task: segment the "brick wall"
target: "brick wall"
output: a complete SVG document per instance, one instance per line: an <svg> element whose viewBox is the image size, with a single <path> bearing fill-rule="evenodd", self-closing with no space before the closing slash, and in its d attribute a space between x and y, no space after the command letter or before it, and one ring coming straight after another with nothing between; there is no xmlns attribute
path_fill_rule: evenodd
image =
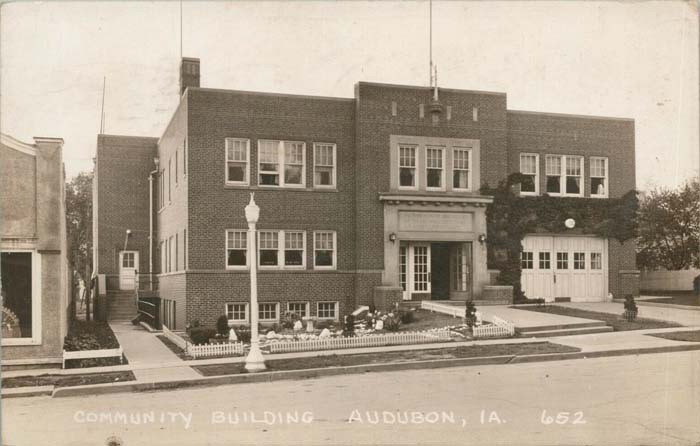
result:
<svg viewBox="0 0 700 446"><path fill-rule="evenodd" d="M97 224L98 272L104 274L118 274L118 261L119 251L123 250L126 236L126 229L132 230L127 249L139 250L139 272L147 272L149 267L148 247L149 225L149 195L148 178L150 171L154 169L153 158L157 156L156 146L157 138L125 136L98 135L96 163L97 198Z"/></svg>

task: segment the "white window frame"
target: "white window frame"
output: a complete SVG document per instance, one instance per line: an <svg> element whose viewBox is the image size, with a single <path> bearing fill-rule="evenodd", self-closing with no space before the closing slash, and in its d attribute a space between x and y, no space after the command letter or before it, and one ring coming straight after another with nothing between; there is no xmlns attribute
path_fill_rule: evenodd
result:
<svg viewBox="0 0 700 446"><path fill-rule="evenodd" d="M250 185L250 140L243 138L225 138L224 150L225 160L225 171L224 176L226 185L239 185L246 186ZM229 153L229 144L233 143L236 142L242 142L246 144L245 181L232 181L228 179L229 168L229 163L235 163L239 164L243 161L235 160L230 160L228 155Z"/></svg>
<svg viewBox="0 0 700 446"><path fill-rule="evenodd" d="M280 306L278 302L272 303L274 302L259 302L258 305L258 316L259 322L278 322L280 317L279 306ZM273 319L265 319L261 317L260 316L260 310L262 305L274 305L275 307L275 313L276 317Z"/></svg>
<svg viewBox="0 0 700 446"><path fill-rule="evenodd" d="M315 270L337 270L337 254L338 250L337 239L337 231L326 230L328 231L314 231L312 243L313 243L313 265ZM321 234L324 233L330 233L333 235L332 239L333 243L333 247L332 266L316 265L316 240L317 234Z"/></svg>
<svg viewBox="0 0 700 446"><path fill-rule="evenodd" d="M472 148L462 147L452 147L452 166L451 185L453 190L467 192L472 190L472 181L473 177L472 173ZM467 172L467 188L454 187L454 175L455 171L463 171ZM468 167L467 169L455 167L455 152L459 151L467 153L467 159Z"/></svg>
<svg viewBox="0 0 700 446"><path fill-rule="evenodd" d="M250 318L249 315L249 304L245 302L229 302L225 304L224 313L227 318L229 326L249 323ZM237 305L244 305L244 319L229 319L229 313L228 308L230 304L230 306ZM233 313L233 310L230 312Z"/></svg>
<svg viewBox="0 0 700 446"><path fill-rule="evenodd" d="M288 301L286 309L287 309L287 313L294 313L302 317L309 317L310 315L310 303L307 301ZM304 305L305 309L305 315L303 316L300 315L294 311L291 310L290 305L293 305L291 304Z"/></svg>
<svg viewBox="0 0 700 446"><path fill-rule="evenodd" d="M280 140L262 140L258 140L258 186L262 188L306 188L306 168L307 164L306 155L306 143L302 141ZM271 185L261 184L260 177L261 174L272 174L272 171L262 171L260 167L261 166L260 155L260 142L277 143L277 161L279 181L279 185ZM285 143L300 144L302 145L302 161L301 184L290 184L286 183L285 172Z"/></svg>
<svg viewBox="0 0 700 446"><path fill-rule="evenodd" d="M562 163L563 181L562 196L575 197L583 197L585 194L585 161L583 156L566 155L562 157ZM566 189L567 181L567 171L566 166L569 159L580 159L580 170L581 168L580 176L581 179L580 184L580 190L578 194L572 193L567 193Z"/></svg>
<svg viewBox="0 0 700 446"><path fill-rule="evenodd" d="M427 191L445 191L446 189L445 179L446 165L446 147L442 146L425 146L425 161L426 159L425 168L425 182ZM432 150L439 150L441 155L441 160L440 177L441 187L428 187L428 174L429 170L437 170L437 169L429 167L428 154Z"/></svg>
<svg viewBox="0 0 700 446"><path fill-rule="evenodd" d="M565 181L565 156L561 155L547 154L545 157L545 188L544 193L545 193L551 196L561 196L564 194L566 182ZM549 192L546 190L547 186L547 176L555 176L547 174L547 159L558 158L560 163L559 168L558 176L559 180L559 192Z"/></svg>
<svg viewBox="0 0 700 446"><path fill-rule="evenodd" d="M272 270L297 270L306 269L307 243L307 236L305 230L289 229L289 230L264 229L258 230L257 245L257 260L259 269ZM288 233L303 233L303 239L302 265L285 265L286 237L284 236ZM262 237L258 234L263 232L270 233L276 233L278 242L277 247L277 265L262 265L261 261L260 249Z"/></svg>
<svg viewBox="0 0 700 446"><path fill-rule="evenodd" d="M398 190L418 190L420 182L420 154L421 152L419 146L414 144L398 144L397 147L398 152L397 156L398 168L397 174L398 184ZM401 186L401 171L402 167L401 162L401 148L412 148L414 151L414 186Z"/></svg>
<svg viewBox="0 0 700 446"><path fill-rule="evenodd" d="M313 188L332 189L336 188L337 174L337 148L336 144L332 143L323 143L319 142L317 143L313 143ZM318 165L324 167L332 167L332 173L331 177L332 185L326 185L316 184L316 169L317 165L316 148L322 146L331 146L332 148L333 163L332 166L326 165Z"/></svg>
<svg viewBox="0 0 700 446"><path fill-rule="evenodd" d="M250 262L249 258L248 251L249 238L248 231L243 229L225 229L225 253L224 264L226 269L239 270L244 270L249 268ZM229 249L229 232L241 232L245 234L246 246L245 253L246 251L246 265L228 265ZM243 249L237 248L231 248L231 250L241 250Z"/></svg>
<svg viewBox="0 0 700 446"><path fill-rule="evenodd" d="M609 181L609 162L607 157L600 157L598 156L594 157L589 157L589 176L592 182L593 178L604 178L604 194L595 194L591 187L590 193L590 197L595 198L609 198L609 190L610 186ZM593 176L593 162L599 160L604 162L605 176Z"/></svg>
<svg viewBox="0 0 700 446"><path fill-rule="evenodd" d="M284 269L306 269L306 258L307 246L306 231L302 230L285 230L280 232L279 238L280 242L279 245L281 252L281 261L282 259L281 267ZM302 265L286 265L286 242L288 233L302 233L302 241L303 245L302 250ZM290 249L290 251L298 251L298 249Z"/></svg>
<svg viewBox="0 0 700 446"><path fill-rule="evenodd" d="M535 268L535 260L534 251L524 251L524 249L521 253L521 270L534 270ZM531 267L527 268L524 267L524 263L531 263ZM531 258L527 259L524 258L526 254L530 254Z"/></svg>
<svg viewBox="0 0 700 446"><path fill-rule="evenodd" d="M520 190L520 195L527 196L535 196L539 195L540 189L540 179L539 158L539 154L535 153L519 153L519 171L522 175L522 163L523 157L535 157L535 177L534 182L535 190L534 192L524 191ZM526 175L533 175L531 174L523 174Z"/></svg>
<svg viewBox="0 0 700 446"><path fill-rule="evenodd" d="M322 320L327 320L338 321L339 319L339 302L335 301L320 301L316 303L316 315L317 319ZM335 316L333 317L324 317L320 316L320 312L319 312L321 303L322 304L331 304L334 306L334 310Z"/></svg>
<svg viewBox="0 0 700 446"><path fill-rule="evenodd" d="M42 345L42 314L41 310L42 304L42 286L41 255L35 249L7 249L3 248L2 253L21 252L27 252L31 253L32 276L31 282L32 290L32 337L14 338L2 338L1 343L2 346Z"/></svg>

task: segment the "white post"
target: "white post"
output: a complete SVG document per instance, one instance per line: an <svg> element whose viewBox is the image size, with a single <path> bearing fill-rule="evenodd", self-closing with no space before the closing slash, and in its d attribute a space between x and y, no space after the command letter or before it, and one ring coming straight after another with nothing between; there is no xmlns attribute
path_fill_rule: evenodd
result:
<svg viewBox="0 0 700 446"><path fill-rule="evenodd" d="M247 249L250 268L250 286L251 302L250 306L251 332L251 345L250 350L245 362L245 367L248 372L256 372L266 370L265 361L259 346L258 321L257 277L257 256L256 233L256 224L258 220L260 208L255 204L253 192L251 194L251 199L245 210L246 219L248 223L248 234Z"/></svg>

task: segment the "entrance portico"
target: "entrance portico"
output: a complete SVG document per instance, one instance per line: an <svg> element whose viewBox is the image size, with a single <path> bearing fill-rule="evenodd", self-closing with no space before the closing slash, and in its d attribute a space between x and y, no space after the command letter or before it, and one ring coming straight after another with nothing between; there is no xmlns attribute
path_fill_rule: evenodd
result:
<svg viewBox="0 0 700 446"><path fill-rule="evenodd" d="M459 300L478 299L483 289L488 283L486 246L483 241L486 235L486 205L492 201L491 197L475 195L465 196L390 194L381 194L380 199L384 205L384 270L382 279L385 285L402 287L404 300L422 300L445 299Z"/></svg>

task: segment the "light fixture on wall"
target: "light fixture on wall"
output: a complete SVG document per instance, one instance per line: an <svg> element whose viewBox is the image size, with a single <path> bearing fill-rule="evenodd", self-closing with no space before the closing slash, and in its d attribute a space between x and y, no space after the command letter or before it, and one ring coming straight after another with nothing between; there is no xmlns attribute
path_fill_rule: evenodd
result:
<svg viewBox="0 0 700 446"><path fill-rule="evenodd" d="M390 241L395 244L397 237L396 233L393 233L393 232L389 234L389 241Z"/></svg>
<svg viewBox="0 0 700 446"><path fill-rule="evenodd" d="M486 240L487 238L485 234L480 234L478 237L478 239L479 243L483 244Z"/></svg>

